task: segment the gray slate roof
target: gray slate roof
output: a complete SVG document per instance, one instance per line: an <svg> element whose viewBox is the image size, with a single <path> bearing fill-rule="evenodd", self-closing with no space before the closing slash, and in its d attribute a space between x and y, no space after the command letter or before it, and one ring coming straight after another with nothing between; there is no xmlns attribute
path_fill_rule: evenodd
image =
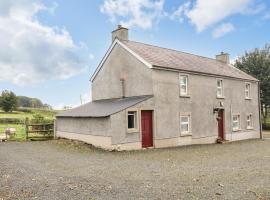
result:
<svg viewBox="0 0 270 200"><path fill-rule="evenodd" d="M76 108L65 111L56 115L56 117L104 117L109 116L118 112L126 109L150 98L154 96L151 95L146 95L142 96L139 96L123 98L115 99L99 100L87 103L83 105Z"/></svg>
<svg viewBox="0 0 270 200"><path fill-rule="evenodd" d="M186 71L197 72L207 74L217 75L221 76L237 78L249 80L258 81L258 80L242 71L229 64L226 64L211 58L204 57L191 54L183 52L170 49L164 48L142 43L131 41L122 41L126 46L136 53L146 61L154 66L165 68L180 70Z"/></svg>

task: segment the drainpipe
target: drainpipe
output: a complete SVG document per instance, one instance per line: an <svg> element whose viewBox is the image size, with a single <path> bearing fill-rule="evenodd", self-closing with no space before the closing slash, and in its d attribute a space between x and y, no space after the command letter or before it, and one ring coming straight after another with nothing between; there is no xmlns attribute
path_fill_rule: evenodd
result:
<svg viewBox="0 0 270 200"><path fill-rule="evenodd" d="M125 82L124 78L121 78L120 81L121 81L122 93L122 98L125 98Z"/></svg>
<svg viewBox="0 0 270 200"><path fill-rule="evenodd" d="M260 132L260 139L263 139L262 130L261 114L261 106L260 91L260 80L258 83L258 104L259 114L259 118Z"/></svg>
<svg viewBox="0 0 270 200"><path fill-rule="evenodd" d="M232 123L232 103L230 100L230 126L231 138L231 142L233 137L232 134L233 136Z"/></svg>

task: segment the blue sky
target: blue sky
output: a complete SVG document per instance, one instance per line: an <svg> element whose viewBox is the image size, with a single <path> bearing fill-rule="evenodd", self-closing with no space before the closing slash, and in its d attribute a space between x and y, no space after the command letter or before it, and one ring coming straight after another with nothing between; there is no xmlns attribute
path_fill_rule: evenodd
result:
<svg viewBox="0 0 270 200"><path fill-rule="evenodd" d="M0 91L6 89L14 91L18 95L22 95L39 98L44 102L58 108L65 106L75 106L80 104L80 95L84 102L88 101L91 95L89 79L111 42L111 31L115 29L118 24L122 24L130 28L130 39L175 49L209 57L213 57L221 51L228 52L232 60L241 55L247 50L251 50L257 47L261 47L270 41L270 1L256 0L180 0L176 1L170 0L120 0L116 1L110 0L78 0L74 1L58 0L6 0L0 2L0 43L1 47L0 54Z"/></svg>

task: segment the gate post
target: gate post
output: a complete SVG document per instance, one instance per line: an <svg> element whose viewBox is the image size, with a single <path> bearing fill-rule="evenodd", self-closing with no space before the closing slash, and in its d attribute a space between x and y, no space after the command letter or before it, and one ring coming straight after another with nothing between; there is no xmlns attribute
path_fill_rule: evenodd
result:
<svg viewBox="0 0 270 200"><path fill-rule="evenodd" d="M25 119L25 129L26 141L28 138L28 129L29 119L27 116Z"/></svg>

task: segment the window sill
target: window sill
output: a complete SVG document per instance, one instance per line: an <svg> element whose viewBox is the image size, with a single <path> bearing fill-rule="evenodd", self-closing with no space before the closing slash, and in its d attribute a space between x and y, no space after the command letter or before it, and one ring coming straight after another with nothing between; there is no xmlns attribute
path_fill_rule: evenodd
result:
<svg viewBox="0 0 270 200"><path fill-rule="evenodd" d="M181 98L190 98L192 96L188 95L180 95Z"/></svg>
<svg viewBox="0 0 270 200"><path fill-rule="evenodd" d="M223 97L215 97L218 99L225 99L224 95Z"/></svg>
<svg viewBox="0 0 270 200"><path fill-rule="evenodd" d="M136 133L140 131L137 129L127 129L127 133Z"/></svg>
<svg viewBox="0 0 270 200"><path fill-rule="evenodd" d="M180 137L183 137L192 136L192 133L181 133Z"/></svg>
<svg viewBox="0 0 270 200"><path fill-rule="evenodd" d="M254 130L254 127L248 127L245 129L250 130Z"/></svg>
<svg viewBox="0 0 270 200"><path fill-rule="evenodd" d="M252 98L245 98L245 100L252 100Z"/></svg>
<svg viewBox="0 0 270 200"><path fill-rule="evenodd" d="M239 132L243 130L241 129L234 129L236 130L232 130L232 132Z"/></svg>

